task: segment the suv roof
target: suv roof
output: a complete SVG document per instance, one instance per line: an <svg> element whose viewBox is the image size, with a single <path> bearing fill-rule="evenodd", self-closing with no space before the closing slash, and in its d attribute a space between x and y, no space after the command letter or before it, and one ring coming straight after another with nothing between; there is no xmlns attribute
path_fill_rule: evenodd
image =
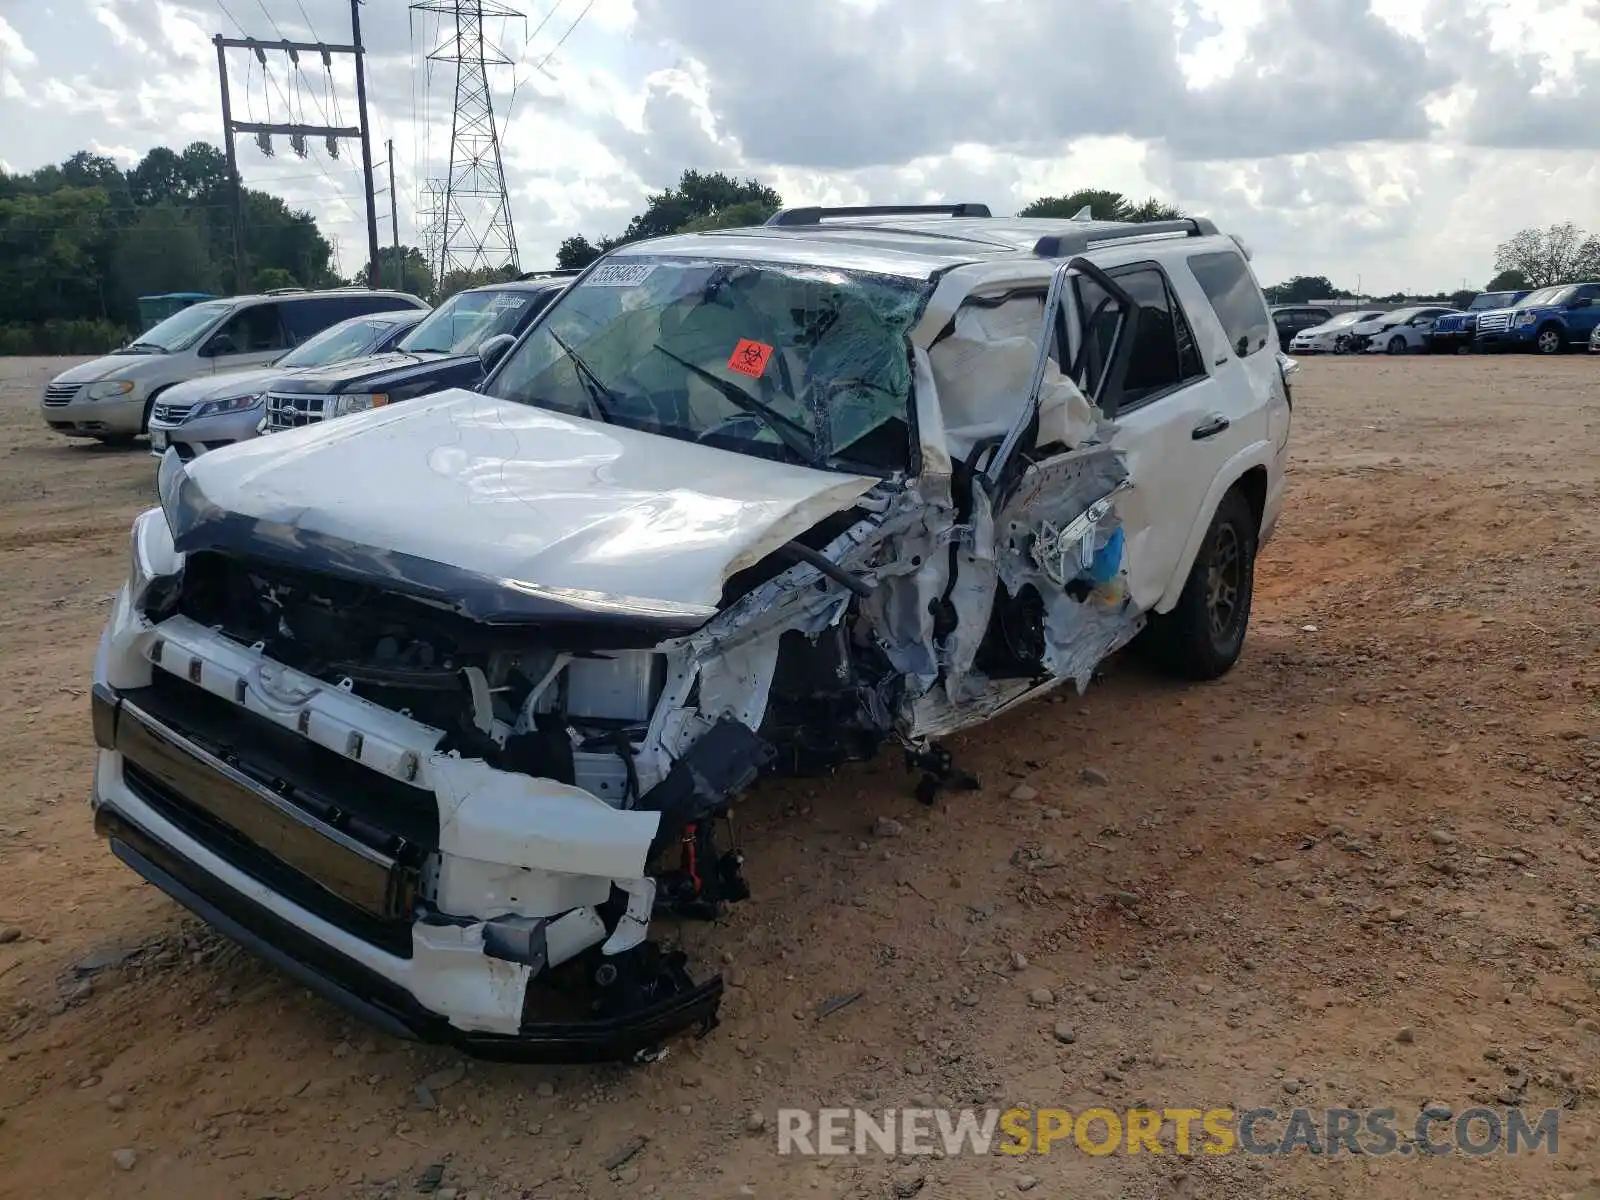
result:
<svg viewBox="0 0 1600 1200"><path fill-rule="evenodd" d="M1202 218L1143 223L989 216L986 206L974 204L789 209L778 212L762 226L673 235L617 249L618 258L647 245L649 254L680 256L706 255L709 240L732 256L851 268L925 278L956 265L1007 260L1057 260L1124 243L1214 237L1218 232L1213 222Z"/></svg>
<svg viewBox="0 0 1600 1200"><path fill-rule="evenodd" d="M363 294L389 297L409 301L424 307L426 303L415 295L392 289L369 289L357 286L313 290L298 288L275 289L270 291L214 298L223 301L236 304L243 303L268 302L280 303L334 296L347 296L358 292Z"/></svg>

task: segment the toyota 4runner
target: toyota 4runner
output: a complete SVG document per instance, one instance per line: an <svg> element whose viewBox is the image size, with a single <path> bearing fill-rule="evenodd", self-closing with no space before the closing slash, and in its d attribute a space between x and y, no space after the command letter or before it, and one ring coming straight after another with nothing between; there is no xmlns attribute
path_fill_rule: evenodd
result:
<svg viewBox="0 0 1600 1200"><path fill-rule="evenodd" d="M133 524L128 574L94 662L95 823L122 861L230 935L383 1028L503 1058L647 1058L675 1031L713 1026L722 990L649 934L654 917L709 918L748 892L731 823L733 800L764 772L825 773L888 745L901 749L927 803L944 787L970 785L941 740L1066 683L1082 690L1101 660L1132 641L1181 677L1215 679L1235 664L1246 636L1256 554L1279 514L1291 420L1286 360L1242 245L1199 218L1143 225L995 218L974 205L780 211L766 226L633 243L590 266L504 357L479 394L456 389L160 465L160 503Z"/></svg>

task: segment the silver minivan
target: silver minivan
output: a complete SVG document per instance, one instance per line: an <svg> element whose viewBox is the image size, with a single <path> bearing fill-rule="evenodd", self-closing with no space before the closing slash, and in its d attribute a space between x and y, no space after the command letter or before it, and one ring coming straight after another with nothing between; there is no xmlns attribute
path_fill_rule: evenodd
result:
<svg viewBox="0 0 1600 1200"><path fill-rule="evenodd" d="M122 349L66 370L44 386L40 412L50 429L71 437L93 438L108 442L129 441L147 431L153 405L164 390L186 380L266 365L307 338L346 318L403 308L427 309L426 303L413 295L396 291L344 288L318 292L297 289L209 301L191 306L158 323Z"/></svg>

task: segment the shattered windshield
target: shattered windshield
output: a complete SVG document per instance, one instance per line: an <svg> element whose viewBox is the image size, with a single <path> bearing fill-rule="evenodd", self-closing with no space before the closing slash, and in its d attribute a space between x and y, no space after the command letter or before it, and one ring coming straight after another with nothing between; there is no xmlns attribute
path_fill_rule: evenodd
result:
<svg viewBox="0 0 1600 1200"><path fill-rule="evenodd" d="M631 256L603 263L558 300L486 388L496 397L732 450L814 466L886 474L910 469L912 437L909 332L932 285L927 281L795 265Z"/></svg>
<svg viewBox="0 0 1600 1200"><path fill-rule="evenodd" d="M439 306L399 343L398 349L411 353L473 354L490 337L503 333L514 333L527 308L537 297L533 291L509 290L476 290L459 293Z"/></svg>

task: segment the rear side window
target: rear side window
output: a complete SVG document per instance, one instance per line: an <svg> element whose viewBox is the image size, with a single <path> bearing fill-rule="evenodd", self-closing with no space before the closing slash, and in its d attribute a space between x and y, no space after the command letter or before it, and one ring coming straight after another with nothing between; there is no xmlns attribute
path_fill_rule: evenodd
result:
<svg viewBox="0 0 1600 1200"><path fill-rule="evenodd" d="M349 317L359 315L358 311L346 309L334 298L310 297L282 303L283 320L292 343L297 345L332 325Z"/></svg>
<svg viewBox="0 0 1600 1200"><path fill-rule="evenodd" d="M1195 339L1180 304L1175 300L1160 269L1143 267L1132 270L1113 272L1113 277L1138 306L1138 320L1115 408L1120 411L1205 376ZM1077 282L1080 311L1088 322L1090 375L1094 379L1109 361L1117 322L1116 309L1104 291L1090 278L1080 276Z"/></svg>
<svg viewBox="0 0 1600 1200"><path fill-rule="evenodd" d="M1258 289L1242 256L1230 251L1190 256L1189 263L1192 271L1204 291L1236 354L1245 357L1265 348L1272 323Z"/></svg>
<svg viewBox="0 0 1600 1200"><path fill-rule="evenodd" d="M285 332L280 322L281 310L285 307L275 303L254 304L241 309L218 329L212 340L216 342L226 341L226 346L220 351L224 354L237 354L271 352L285 348Z"/></svg>
<svg viewBox="0 0 1600 1200"><path fill-rule="evenodd" d="M379 312L412 307L400 297L362 292L354 292L349 294L312 296L281 304L285 323L293 343L297 344L344 320Z"/></svg>
<svg viewBox="0 0 1600 1200"><path fill-rule="evenodd" d="M403 297L396 295L365 293L340 298L340 302L350 304L350 315L366 315L374 313L398 310L415 310L417 305Z"/></svg>

